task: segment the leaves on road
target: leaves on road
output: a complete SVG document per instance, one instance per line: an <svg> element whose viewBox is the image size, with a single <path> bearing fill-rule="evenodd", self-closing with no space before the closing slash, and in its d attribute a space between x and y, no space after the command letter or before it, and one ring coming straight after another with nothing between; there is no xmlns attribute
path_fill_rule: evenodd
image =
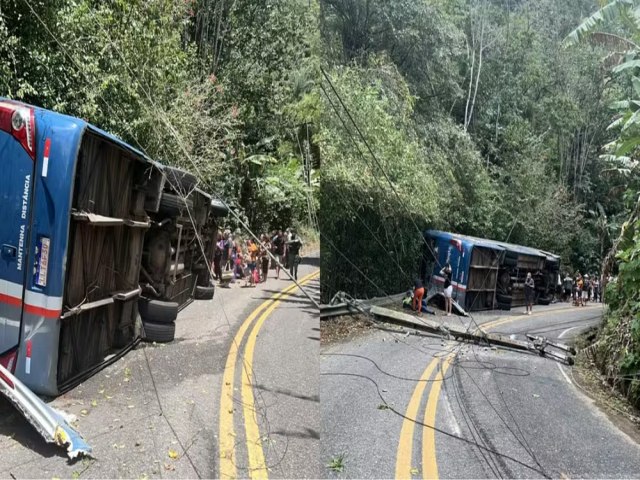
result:
<svg viewBox="0 0 640 480"><path fill-rule="evenodd" d="M179 457L179 456L178 452L172 449L169 449L168 454L169 458L174 459L178 459Z"/></svg>

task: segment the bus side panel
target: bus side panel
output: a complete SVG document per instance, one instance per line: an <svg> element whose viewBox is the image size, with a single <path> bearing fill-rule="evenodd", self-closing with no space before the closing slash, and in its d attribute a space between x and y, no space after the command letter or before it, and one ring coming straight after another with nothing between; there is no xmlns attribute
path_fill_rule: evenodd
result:
<svg viewBox="0 0 640 480"><path fill-rule="evenodd" d="M450 263L452 270L453 299L464 306L465 292L466 287L464 284L468 277L468 265L470 256L470 252L467 251L469 247L464 243L462 243L462 251L458 250L450 241L449 237L437 236L433 236L434 243L434 250L437 260L434 264L429 291L429 295L443 291L444 277L439 273L446 264Z"/></svg>
<svg viewBox="0 0 640 480"><path fill-rule="evenodd" d="M30 247L32 255L32 271L27 275L23 327L16 376L31 389L40 394L57 395L57 370L60 339L60 324L68 240L72 190L76 160L80 143L84 130L84 124L67 120L49 117L46 112L36 111L37 137L37 159L35 181L35 207L33 229Z"/></svg>
<svg viewBox="0 0 640 480"><path fill-rule="evenodd" d="M0 131L0 163L2 170L0 177L0 344L0 354L13 350L18 346L19 341L24 282L29 270L27 243L30 231L31 197L34 165L30 157L17 140L7 133Z"/></svg>

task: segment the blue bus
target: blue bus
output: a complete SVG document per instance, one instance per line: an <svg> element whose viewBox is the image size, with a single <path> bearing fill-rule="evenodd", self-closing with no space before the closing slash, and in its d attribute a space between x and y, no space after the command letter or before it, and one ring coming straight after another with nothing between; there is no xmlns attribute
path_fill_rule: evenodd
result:
<svg viewBox="0 0 640 480"><path fill-rule="evenodd" d="M112 135L83 120L0 97L0 161L3 171L0 181L2 204L0 215L0 363L31 389L40 394L57 395L128 351L142 335L157 341L169 341L174 338L176 313L195 297L212 298L213 290L209 269L217 236L216 217L226 215L226 205L198 188L195 176L185 171L164 166Z"/></svg>
<svg viewBox="0 0 640 480"><path fill-rule="evenodd" d="M443 291L444 278L441 272L447 263L451 266L451 276L453 291L452 297L464 311L488 310L496 308L508 310L512 307L525 305L524 282L527 272L531 272L535 282L535 302L541 304L549 304L552 300L557 287L560 265L560 257L554 254L530 247L435 230L428 230L423 233L424 243L420 272L423 281L428 287L427 298L437 295Z"/></svg>

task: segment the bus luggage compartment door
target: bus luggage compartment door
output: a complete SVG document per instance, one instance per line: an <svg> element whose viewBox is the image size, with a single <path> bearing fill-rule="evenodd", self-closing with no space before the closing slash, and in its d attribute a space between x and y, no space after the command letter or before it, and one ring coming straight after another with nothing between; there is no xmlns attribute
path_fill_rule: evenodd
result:
<svg viewBox="0 0 640 480"><path fill-rule="evenodd" d="M17 106L7 102L0 102L0 161L3 173L0 177L0 201L3 205L0 209L0 362L12 371L15 367L15 350L19 343L24 289L26 274L29 270L28 259L28 245L35 159L34 143L36 138L32 134L35 128L32 109ZM26 130L26 136L21 143L15 127ZM16 115L21 116L22 120L16 120Z"/></svg>

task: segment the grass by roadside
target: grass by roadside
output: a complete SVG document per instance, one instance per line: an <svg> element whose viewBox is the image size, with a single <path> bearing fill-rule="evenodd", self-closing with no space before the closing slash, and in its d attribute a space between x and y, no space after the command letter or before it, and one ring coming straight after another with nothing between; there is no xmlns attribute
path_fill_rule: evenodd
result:
<svg viewBox="0 0 640 480"><path fill-rule="evenodd" d="M571 376L578 389L588 396L600 410L604 412L611 421L621 430L631 437L635 442L640 444L640 410L634 408L620 392L609 385L594 363L584 349L593 341L594 333L589 331L577 337L573 343L579 351L575 359L576 363L571 371Z"/></svg>
<svg viewBox="0 0 640 480"><path fill-rule="evenodd" d="M316 252L320 250L320 235L318 231L309 227L303 226L298 228L298 232L300 237L304 243L301 251L301 255L305 256L311 253Z"/></svg>

